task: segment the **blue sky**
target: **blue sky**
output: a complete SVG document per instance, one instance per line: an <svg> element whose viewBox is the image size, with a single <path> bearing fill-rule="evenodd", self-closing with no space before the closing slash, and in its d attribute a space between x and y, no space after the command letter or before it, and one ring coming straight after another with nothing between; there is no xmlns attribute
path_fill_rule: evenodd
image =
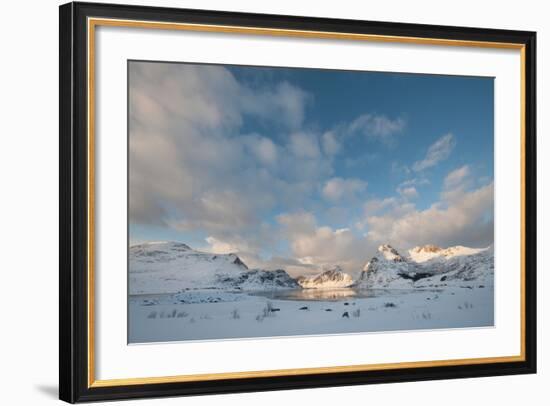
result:
<svg viewBox="0 0 550 406"><path fill-rule="evenodd" d="M493 243L493 78L324 70L130 62L130 242L178 240L205 251L238 253L253 266L282 267L296 273L308 273L336 263L353 272L373 254L378 244L389 243L403 249L428 243L443 245L487 245Z"/></svg>

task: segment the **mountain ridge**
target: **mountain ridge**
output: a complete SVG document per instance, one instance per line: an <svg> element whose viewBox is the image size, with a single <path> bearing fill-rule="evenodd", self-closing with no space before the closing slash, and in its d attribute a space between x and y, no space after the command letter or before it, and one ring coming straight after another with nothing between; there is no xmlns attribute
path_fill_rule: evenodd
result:
<svg viewBox="0 0 550 406"><path fill-rule="evenodd" d="M272 270L250 269L236 253L218 254L198 251L183 243L172 241L158 241L134 245L129 248L129 294L149 294L174 293L191 289L219 289L243 291L279 289L313 289L340 288L389 289L455 286L466 287L493 285L494 259L492 246L485 248L473 248L458 246L443 248L433 245L420 246L408 250L408 256L404 256L389 244L380 245L377 253L364 266L357 279L346 273L338 265L325 269L317 275L292 277L283 269Z"/></svg>
<svg viewBox="0 0 550 406"><path fill-rule="evenodd" d="M394 248L386 244L380 246L377 253L371 260L367 262L354 286L366 288L411 288L456 286L472 288L477 285L493 284L494 266L494 254L491 246L483 249L478 249L459 246L449 247L445 249L432 245L412 248L409 253L417 254L405 258ZM426 253L430 255L417 255Z"/></svg>

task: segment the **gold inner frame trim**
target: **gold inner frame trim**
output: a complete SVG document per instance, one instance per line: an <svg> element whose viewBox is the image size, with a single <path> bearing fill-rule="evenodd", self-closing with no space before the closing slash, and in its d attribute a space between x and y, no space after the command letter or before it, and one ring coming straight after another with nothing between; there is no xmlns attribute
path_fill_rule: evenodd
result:
<svg viewBox="0 0 550 406"><path fill-rule="evenodd" d="M477 358L453 360L423 361L396 363L373 364L311 368L286 369L259 371L249 371L239 372L187 375L155 377L100 380L94 381L91 387L102 387L126 385L135 385L153 383L170 383L200 381L208 381L222 379L236 379L266 377L276 377L294 375L299 375L369 371L388 370L395 369L397 365L400 368L414 368L440 366L472 365L477 364L496 363L522 361L522 357L518 355L519 356L483 358Z"/></svg>
<svg viewBox="0 0 550 406"><path fill-rule="evenodd" d="M477 41L349 33L235 26L162 22L97 18L88 18L87 26L88 64L87 62L88 98L88 267L87 273L88 293L88 388L134 385L253 378L257 378L336 373L387 370L402 368L417 368L515 362L525 361L526 350L525 345L525 165L525 140L526 134L525 111L526 107L525 88L525 45L516 43ZM388 363L272 370L231 372L151 377L95 380L95 280L94 276L95 266L95 128L95 30L97 26L121 27L202 32L228 33L250 35L347 40L440 46L451 46L520 50L520 72L521 99L520 103L521 171L521 222L520 317L520 354L511 356Z"/></svg>

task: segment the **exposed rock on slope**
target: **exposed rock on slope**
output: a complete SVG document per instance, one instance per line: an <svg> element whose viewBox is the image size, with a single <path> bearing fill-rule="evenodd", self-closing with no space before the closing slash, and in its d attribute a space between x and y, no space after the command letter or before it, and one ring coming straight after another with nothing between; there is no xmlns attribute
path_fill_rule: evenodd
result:
<svg viewBox="0 0 550 406"><path fill-rule="evenodd" d="M458 246L444 249L432 245L421 247L417 247L409 251L409 258L404 258L392 247L388 245L379 246L379 251L365 266L355 286L366 288L403 288L456 286L467 287L492 285L494 273L494 256L492 248L476 249Z"/></svg>
<svg viewBox="0 0 550 406"><path fill-rule="evenodd" d="M298 288L299 286L296 280L289 276L287 272L281 269L272 271L256 269L253 269L246 272L242 272L236 277L222 277L219 281L225 286L245 290L264 290L275 289Z"/></svg>
<svg viewBox="0 0 550 406"><path fill-rule="evenodd" d="M386 244L379 246L378 251L379 251L379 255L384 259L388 261L397 262L406 262L405 258L400 255L397 250L390 245L389 244Z"/></svg>

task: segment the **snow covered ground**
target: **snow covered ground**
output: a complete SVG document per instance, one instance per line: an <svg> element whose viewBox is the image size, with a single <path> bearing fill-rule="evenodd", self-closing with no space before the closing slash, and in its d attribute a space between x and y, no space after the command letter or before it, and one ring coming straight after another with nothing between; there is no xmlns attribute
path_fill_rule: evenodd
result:
<svg viewBox="0 0 550 406"><path fill-rule="evenodd" d="M130 298L129 315L130 319L129 343L137 343L258 337L271 337L296 335L338 334L364 332L445 328L484 327L493 326L493 288L466 288L453 287L445 290L421 290L363 291L351 289L325 290L316 297L306 295L316 290L308 289L305 297L298 294L293 298L290 290L261 295L257 293L234 293L211 291L188 292L180 295L148 296L134 296Z"/></svg>
<svg viewBox="0 0 550 406"><path fill-rule="evenodd" d="M312 276L293 278L284 270L249 269L236 254L214 254L197 251L182 243L160 242L143 244L130 248L128 341L133 344L154 342L353 333L448 328L491 327L494 323L494 263L492 247L480 249L457 246L444 249L430 245L409 250L409 256L403 256L388 244L380 246L379 251L365 266L355 279L337 267Z"/></svg>

